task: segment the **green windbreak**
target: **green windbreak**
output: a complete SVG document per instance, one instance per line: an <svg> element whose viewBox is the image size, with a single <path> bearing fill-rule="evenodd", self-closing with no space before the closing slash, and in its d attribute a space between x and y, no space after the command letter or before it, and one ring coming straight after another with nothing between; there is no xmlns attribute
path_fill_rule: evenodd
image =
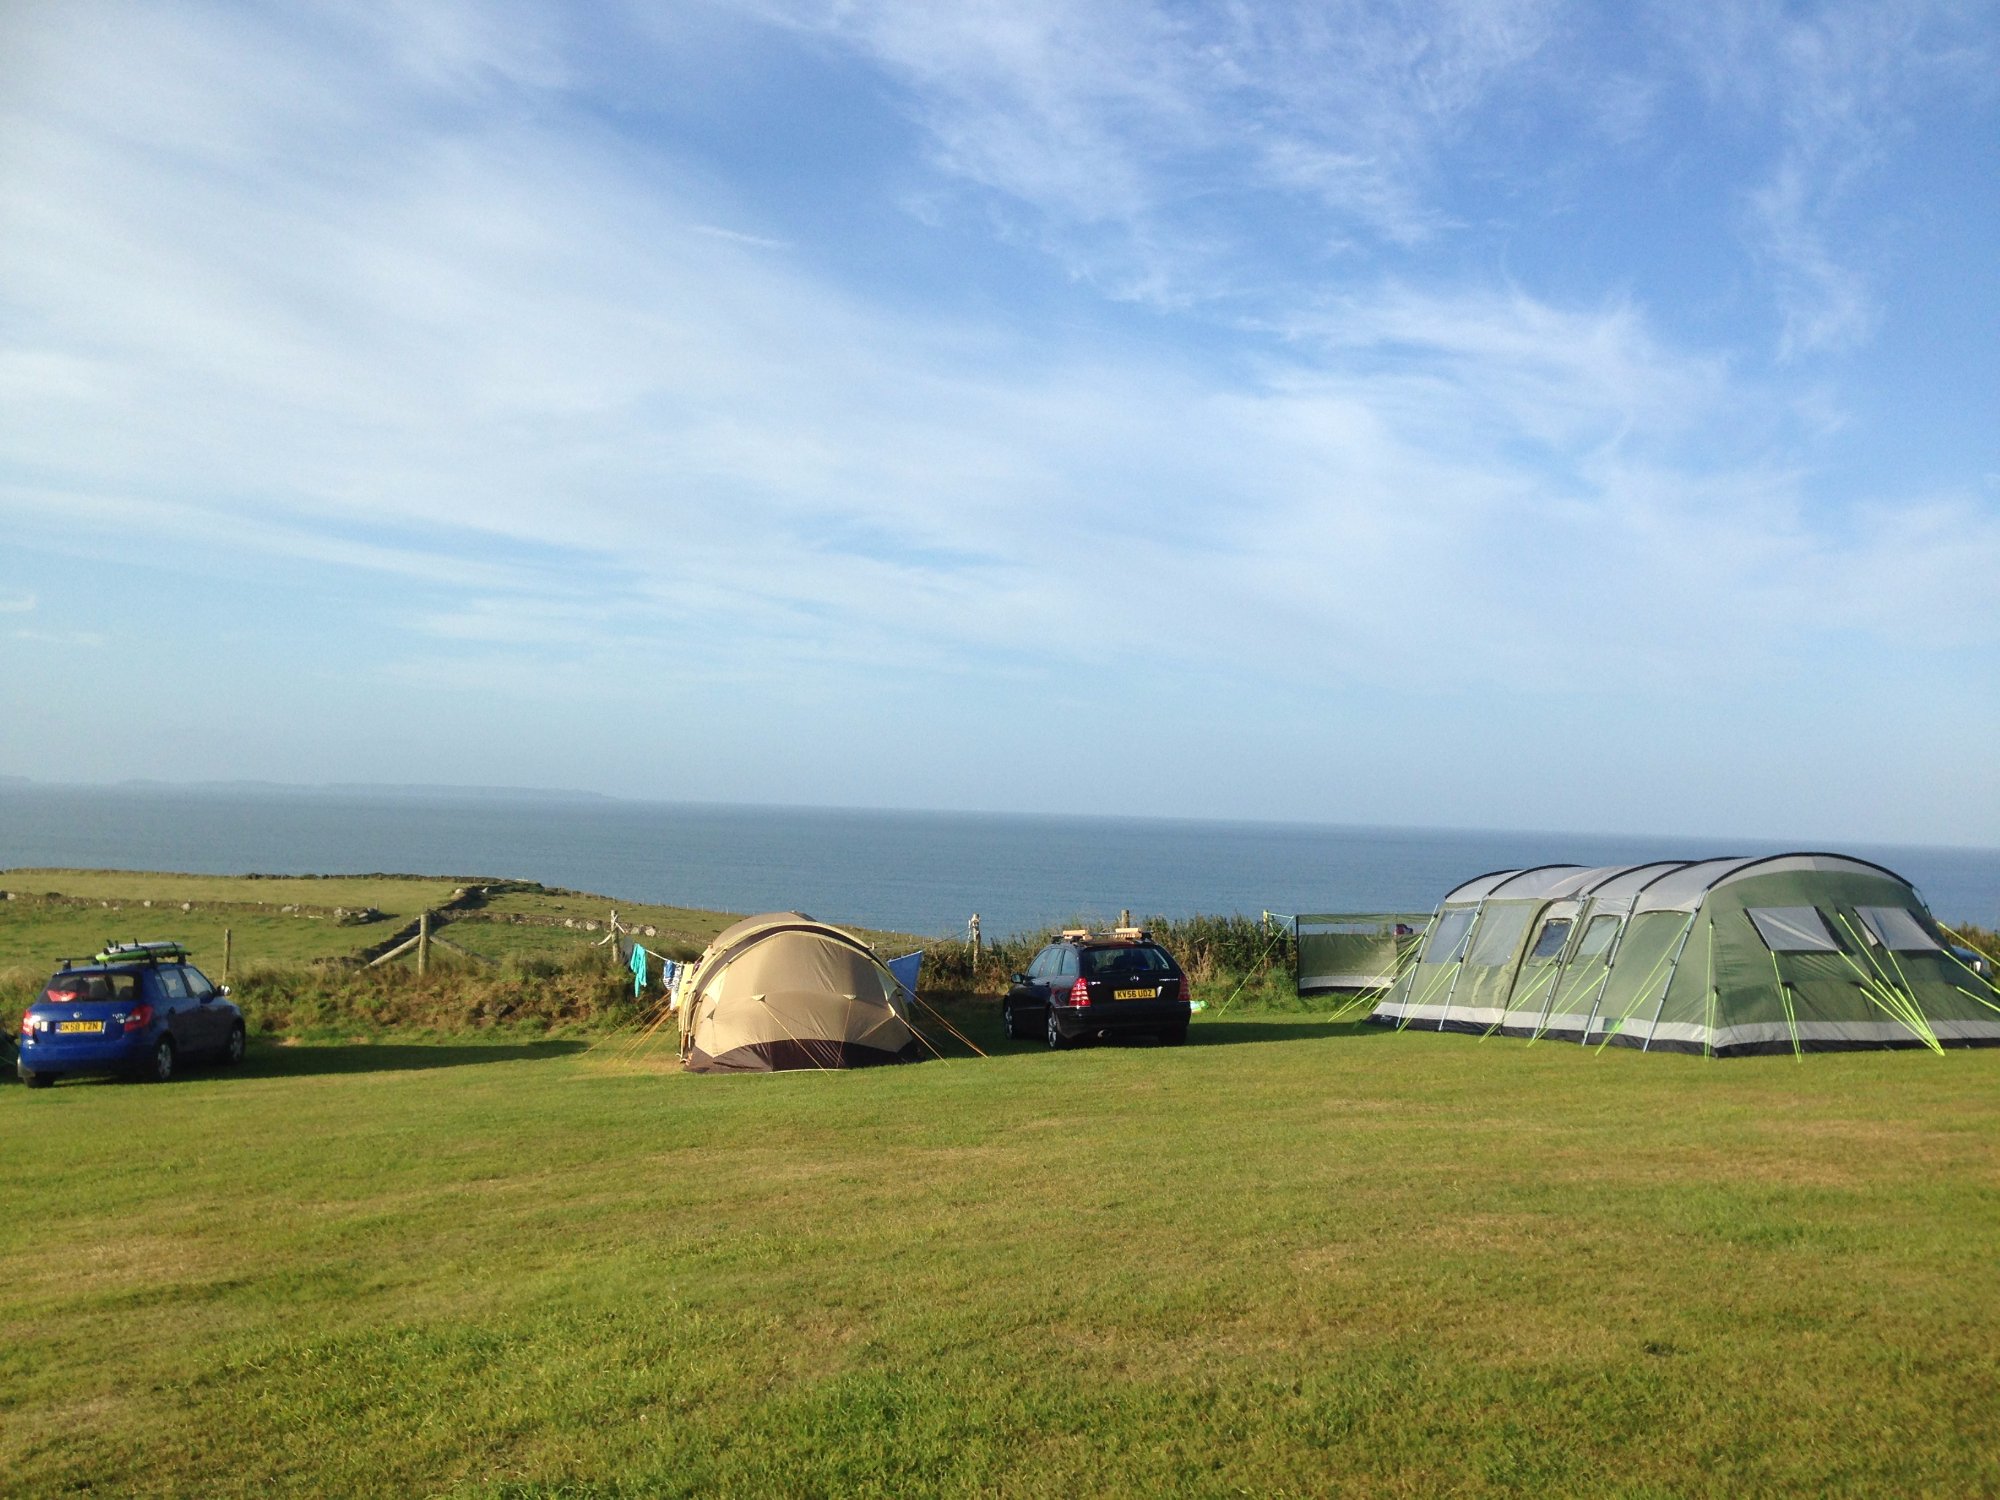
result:
<svg viewBox="0 0 2000 1500"><path fill-rule="evenodd" d="M1594 1035L1615 1034L1626 1031L1643 1033L1661 997L1673 960L1689 918L1682 912L1644 912L1629 919L1626 934L1615 955L1612 970L1597 1006L1598 1018Z"/></svg>
<svg viewBox="0 0 2000 1500"><path fill-rule="evenodd" d="M1402 941L1392 932L1357 931L1300 932L1297 938L1297 961L1300 983L1303 988L1324 987L1358 988L1382 985L1397 973Z"/></svg>

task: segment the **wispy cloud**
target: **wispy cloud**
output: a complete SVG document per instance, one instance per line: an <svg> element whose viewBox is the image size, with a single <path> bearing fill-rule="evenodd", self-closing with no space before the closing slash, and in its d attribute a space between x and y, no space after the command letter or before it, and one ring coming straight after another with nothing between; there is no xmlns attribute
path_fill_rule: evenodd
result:
<svg viewBox="0 0 2000 1500"><path fill-rule="evenodd" d="M840 39L899 81L943 171L1029 209L1019 230L1062 256L1075 272L1124 295L1176 304L1226 291L1235 281L1233 263L1255 249L1241 228L1242 208L1258 194L1305 198L1329 216L1316 235L1324 243L1346 234L1403 244L1427 239L1449 214L1433 194L1441 148L1462 135L1496 91L1516 84L1551 32L1557 7L1549 0L1429 6L1418 23L1356 0L1330 7L1224 7L1167 11L1131 0L1109 5L1053 0L1001 6L936 6L904 0L839 5L773 0L759 8L775 19Z"/></svg>
<svg viewBox="0 0 2000 1500"><path fill-rule="evenodd" d="M51 631L24 629L17 629L10 634L12 639L28 643L97 649L104 647L108 642L108 638L103 632L85 631Z"/></svg>
<svg viewBox="0 0 2000 1500"><path fill-rule="evenodd" d="M954 650L1058 661L1153 651L1216 670L1269 634L1300 627L1376 643L1421 579L1432 625L1403 649L1457 662L1472 621L1514 663L1555 651L1571 615L1522 615L1505 604L1530 578L1646 627L1628 600L1700 584L1645 556L1677 523L1696 534L1732 503L1735 542L1785 577L1799 516L1745 500L1774 482L1760 459L1729 480L1733 432L1786 419L1713 356L1673 349L1630 302L1567 309L1519 290L1424 290L1392 280L1302 304L1259 328L1283 341L1235 375L1196 374L1171 357L1020 347L988 330L921 325L762 254L760 237L715 233L698 180L659 157L626 169L557 127L523 132L508 109L440 137L420 123L495 71L455 32L437 61L402 50L386 73L335 61L367 107L317 91L230 97L240 116L225 139L167 162L107 150L97 121L199 111L210 71L133 65L106 101L10 164L10 186L53 236L36 255L0 248L0 269L32 287L43 340L20 358L65 362L71 377L28 395L5 429L11 453L73 483L0 492L12 512L427 582L459 597L411 616L426 635L498 647L587 638L607 617L574 606L580 581L661 632L748 663L766 643L917 669ZM1072 128L1115 184L1108 208L1136 223L1161 210L1146 142L1160 135L1193 156L1220 148L1209 102L1242 93L1254 128L1229 144L1302 138L1320 90L1312 62L1342 51L1339 28L1221 18L1204 31L1051 6L958 18L895 6L823 19L921 78L992 179L1054 206L1066 190L1009 167L984 125L1027 97L1039 129ZM1398 49L1359 15L1344 127L1394 179L1543 34L1542 12L1452 12ZM1078 598L1040 564L1049 537L1129 551L1139 516L1142 555L1186 604L1167 621L1152 602ZM301 174L264 143L294 140L330 113L383 161L366 180ZM236 64L279 79L304 70L291 42L235 34ZM1580 584L1608 529L1631 536L1620 592ZM1351 184L1327 191L1382 235L1418 227ZM1545 531L1548 547L1495 577L1489 561L1522 524ZM499 70L514 88L565 75L557 61ZM155 40L170 58L199 51L204 37L171 30Z"/></svg>
<svg viewBox="0 0 2000 1500"><path fill-rule="evenodd" d="M789 243L782 240L705 224L698 224L692 227L696 233L738 244L773 250L790 249Z"/></svg>
<svg viewBox="0 0 2000 1500"><path fill-rule="evenodd" d="M1945 100L1995 92L1995 39L1989 11L1948 0L1837 1L1804 9L1757 6L1724 8L1719 14L1665 6L1659 12L1714 100L1743 117L1771 121L1775 142L1765 178L1745 191L1752 236L1772 267L1774 297L1780 318L1779 353L1785 358L1844 351L1865 341L1877 325L1881 310L1872 261L1878 238L1856 206L1856 189L1885 168L1921 116Z"/></svg>
<svg viewBox="0 0 2000 1500"><path fill-rule="evenodd" d="M1545 4L1443 6L1393 26L1377 8L1170 10L1033 1L1012 7L762 5L756 12L873 100L886 78L922 166L883 167L882 199L926 197L955 255L990 229L1054 253L1071 284L1031 253L914 291L826 228L755 203L667 132L616 134L588 100L597 53L548 17L466 5L405 29L334 8L305 28L236 11L147 12L124 47L101 48L87 9L46 9L37 62L0 99L0 514L11 539L68 557L118 547L308 597L369 646L340 663L401 691L571 706L616 703L616 683L675 685L774 705L847 686L925 685L969 723L1118 663L1183 702L1207 689L1327 722L1329 701L1603 703L1614 680L1684 701L1840 653L1974 652L2000 646L2000 619L1962 579L2000 567L1991 489L1931 474L1905 491L1828 475L1840 395L1770 377L1734 338L1700 337L1617 277L1571 285L1447 249L1474 210L1453 186L1489 128L1562 71L1572 16ZM1753 212L1767 259L1797 291L1789 348L1835 348L1868 326L1876 305L1834 229L1897 114L1895 81L1855 103L1761 133ZM1633 58L1565 95L1600 150L1656 151L1675 80ZM1865 28L1730 107L1768 121L1855 61ZM1731 56L1774 57L1787 31L1771 19Z"/></svg>
<svg viewBox="0 0 2000 1500"><path fill-rule="evenodd" d="M31 592L26 594L0 594L0 614L10 613L15 614L33 612L37 607L37 596Z"/></svg>

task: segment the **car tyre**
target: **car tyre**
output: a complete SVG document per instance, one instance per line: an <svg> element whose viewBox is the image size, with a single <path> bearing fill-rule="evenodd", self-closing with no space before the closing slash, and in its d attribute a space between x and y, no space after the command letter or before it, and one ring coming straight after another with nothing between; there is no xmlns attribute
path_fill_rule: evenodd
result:
<svg viewBox="0 0 2000 1500"><path fill-rule="evenodd" d="M35 1071L24 1068L17 1068L18 1075L23 1083L30 1088L45 1088L53 1085L55 1079L53 1074Z"/></svg>
<svg viewBox="0 0 2000 1500"><path fill-rule="evenodd" d="M221 1058L225 1065L234 1066L242 1063L246 1049L246 1035L244 1026L240 1022L232 1026Z"/></svg>
<svg viewBox="0 0 2000 1500"><path fill-rule="evenodd" d="M1046 1029L1047 1046L1053 1051L1064 1050L1070 1046L1069 1040L1062 1035L1054 1007L1050 1006L1048 1014Z"/></svg>
<svg viewBox="0 0 2000 1500"><path fill-rule="evenodd" d="M161 1037L156 1044L149 1062L141 1074L145 1080L158 1083L168 1083L173 1077L176 1059L176 1050L171 1038Z"/></svg>

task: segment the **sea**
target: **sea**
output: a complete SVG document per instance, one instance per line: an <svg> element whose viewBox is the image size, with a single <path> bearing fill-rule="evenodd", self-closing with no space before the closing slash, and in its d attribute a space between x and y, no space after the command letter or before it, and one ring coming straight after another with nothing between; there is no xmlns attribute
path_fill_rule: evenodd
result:
<svg viewBox="0 0 2000 1500"><path fill-rule="evenodd" d="M976 913L986 937L1009 936L1075 920L1270 913L1427 912L1455 884L1487 871L1552 863L1592 865L1786 852L1803 846L1750 839L1107 817L1084 817L646 802L593 797L433 788L396 790L130 785L88 787L0 781L0 889L7 869L41 867L133 869L213 874L410 874L523 879L630 901L733 911L797 910L844 924L930 936L962 935ZM1913 882L1943 921L2000 927L2000 849L1842 844L1836 850L1885 865Z"/></svg>

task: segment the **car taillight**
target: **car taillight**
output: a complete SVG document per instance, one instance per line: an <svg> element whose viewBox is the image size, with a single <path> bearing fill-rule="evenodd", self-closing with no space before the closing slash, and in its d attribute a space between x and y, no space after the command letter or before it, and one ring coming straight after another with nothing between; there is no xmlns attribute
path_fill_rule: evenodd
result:
<svg viewBox="0 0 2000 1500"><path fill-rule="evenodd" d="M154 1017L154 1010L150 1003L140 1003L123 1021L123 1031L127 1033L139 1032L149 1026Z"/></svg>
<svg viewBox="0 0 2000 1500"><path fill-rule="evenodd" d="M1074 1007L1088 1007L1091 1003L1087 982L1084 978L1080 977L1075 980L1070 993L1070 1005Z"/></svg>
<svg viewBox="0 0 2000 1500"><path fill-rule="evenodd" d="M1192 1003L1191 983L1185 975L1178 978L1179 999L1185 1002Z"/></svg>
<svg viewBox="0 0 2000 1500"><path fill-rule="evenodd" d="M32 1010L24 1011L20 1021L19 1028L20 1034L24 1036L29 1035L34 1029L34 1023L35 1019Z"/></svg>

